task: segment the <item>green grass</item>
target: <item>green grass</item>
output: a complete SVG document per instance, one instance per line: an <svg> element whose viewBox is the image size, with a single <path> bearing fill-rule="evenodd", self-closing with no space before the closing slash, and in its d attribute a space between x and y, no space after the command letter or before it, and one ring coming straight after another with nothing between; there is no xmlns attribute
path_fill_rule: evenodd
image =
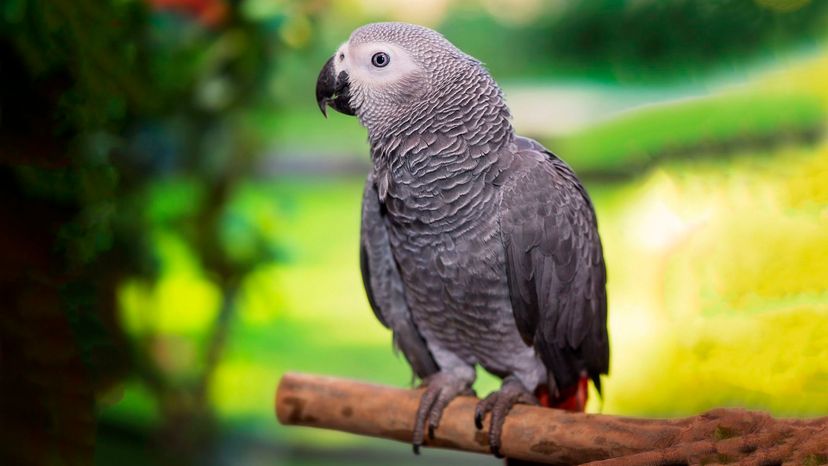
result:
<svg viewBox="0 0 828 466"><path fill-rule="evenodd" d="M801 139L820 130L827 118L821 103L813 96L806 94L768 94L758 91L722 95L676 103L646 107L593 126L567 137L547 141L547 145L564 158L580 173L626 173L637 172L661 157L673 155L714 154L724 149L742 150L766 143L776 143L791 139Z"/></svg>

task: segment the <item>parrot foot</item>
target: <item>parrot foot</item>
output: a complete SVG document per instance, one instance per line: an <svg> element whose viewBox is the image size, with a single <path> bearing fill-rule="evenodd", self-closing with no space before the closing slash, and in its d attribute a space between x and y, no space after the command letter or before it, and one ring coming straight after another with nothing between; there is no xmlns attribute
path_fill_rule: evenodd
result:
<svg viewBox="0 0 828 466"><path fill-rule="evenodd" d="M427 424L429 438L434 439L434 431L438 426L444 410L449 403L455 398L462 395L475 395L474 390L470 387L471 381L446 372L438 372L424 379L421 386L426 388L421 398L415 421L412 444L414 453L419 454L420 447L424 444L425 430Z"/></svg>
<svg viewBox="0 0 828 466"><path fill-rule="evenodd" d="M539 404L537 398L516 379L510 376L504 379L501 389L490 394L476 405L474 421L477 429L483 429L485 416L490 412L492 413L489 434L489 443L492 454L499 458L503 458L500 452L501 442L501 435L506 416L513 406L518 403L535 405Z"/></svg>

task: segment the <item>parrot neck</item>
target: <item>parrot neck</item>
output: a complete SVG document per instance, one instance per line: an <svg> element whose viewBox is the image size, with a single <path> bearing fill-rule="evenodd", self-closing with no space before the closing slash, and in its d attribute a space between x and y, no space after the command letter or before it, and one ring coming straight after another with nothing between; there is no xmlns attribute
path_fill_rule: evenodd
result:
<svg viewBox="0 0 828 466"><path fill-rule="evenodd" d="M495 153L513 140L514 136L510 113L503 99L501 90L481 65L476 65L471 70L447 80L448 84L434 90L425 98L412 103L407 107L384 112L385 118L374 118L370 121L365 121L368 115L361 117L368 131L372 157L375 167L398 165L405 159L407 164L422 162L426 159L433 159L443 165L453 162L473 168L469 161L483 159L485 155ZM469 83L459 87L458 82Z"/></svg>
<svg viewBox="0 0 828 466"><path fill-rule="evenodd" d="M464 179L476 185L485 184L497 166L504 147L513 142L515 136L511 125L509 112L503 101L500 90L487 74L463 92L453 91L436 99L424 101L420 110L402 124L396 125L385 131L368 133L372 151L373 175L380 202L386 205L389 217L398 223L437 224L441 222L448 228L459 229L468 222L479 221L485 213L481 210L462 219L447 220L443 215L453 211L445 204L466 205L480 205L472 197L486 195L482 189L469 189L462 193L456 193L457 179Z"/></svg>

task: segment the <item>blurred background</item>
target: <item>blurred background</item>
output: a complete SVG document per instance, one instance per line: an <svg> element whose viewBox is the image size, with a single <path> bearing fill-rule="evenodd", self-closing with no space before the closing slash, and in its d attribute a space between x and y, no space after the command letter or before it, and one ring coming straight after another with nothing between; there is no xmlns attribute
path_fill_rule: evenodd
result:
<svg viewBox="0 0 828 466"><path fill-rule="evenodd" d="M145 465L501 464L487 457L429 450L415 458L407 445L278 425L273 414L274 389L285 371L314 372L402 386L412 383L406 362L392 353L389 333L375 320L362 290L357 254L361 186L369 165L366 135L356 120L334 113L324 120L313 99L316 76L324 62L357 25L379 20L401 20L435 27L459 47L484 62L504 89L518 132L538 139L577 169L595 202L608 265L612 362L603 401L593 395L589 411L632 416L684 416L722 405L767 410L775 415L809 417L828 412L828 2L813 0L601 0L578 2L527 0L237 0L3 0L0 4L0 379L2 465ZM476 390L482 394L498 387L494 378L481 372Z"/></svg>

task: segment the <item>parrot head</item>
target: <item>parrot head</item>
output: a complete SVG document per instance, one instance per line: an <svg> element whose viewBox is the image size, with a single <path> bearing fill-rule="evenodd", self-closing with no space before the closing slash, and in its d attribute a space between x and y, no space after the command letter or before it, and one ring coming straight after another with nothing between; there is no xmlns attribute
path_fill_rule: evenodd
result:
<svg viewBox="0 0 828 466"><path fill-rule="evenodd" d="M316 86L316 99L322 113L327 116L327 106L347 115L356 115L371 134L396 123L409 123L425 111L440 111L442 106L457 105L461 97L467 107L474 99L474 89L489 92L495 87L498 99L501 93L480 62L462 52L437 32L421 26L402 23L374 23L359 27L325 64L319 75ZM492 86L479 86L481 79L486 80Z"/></svg>

